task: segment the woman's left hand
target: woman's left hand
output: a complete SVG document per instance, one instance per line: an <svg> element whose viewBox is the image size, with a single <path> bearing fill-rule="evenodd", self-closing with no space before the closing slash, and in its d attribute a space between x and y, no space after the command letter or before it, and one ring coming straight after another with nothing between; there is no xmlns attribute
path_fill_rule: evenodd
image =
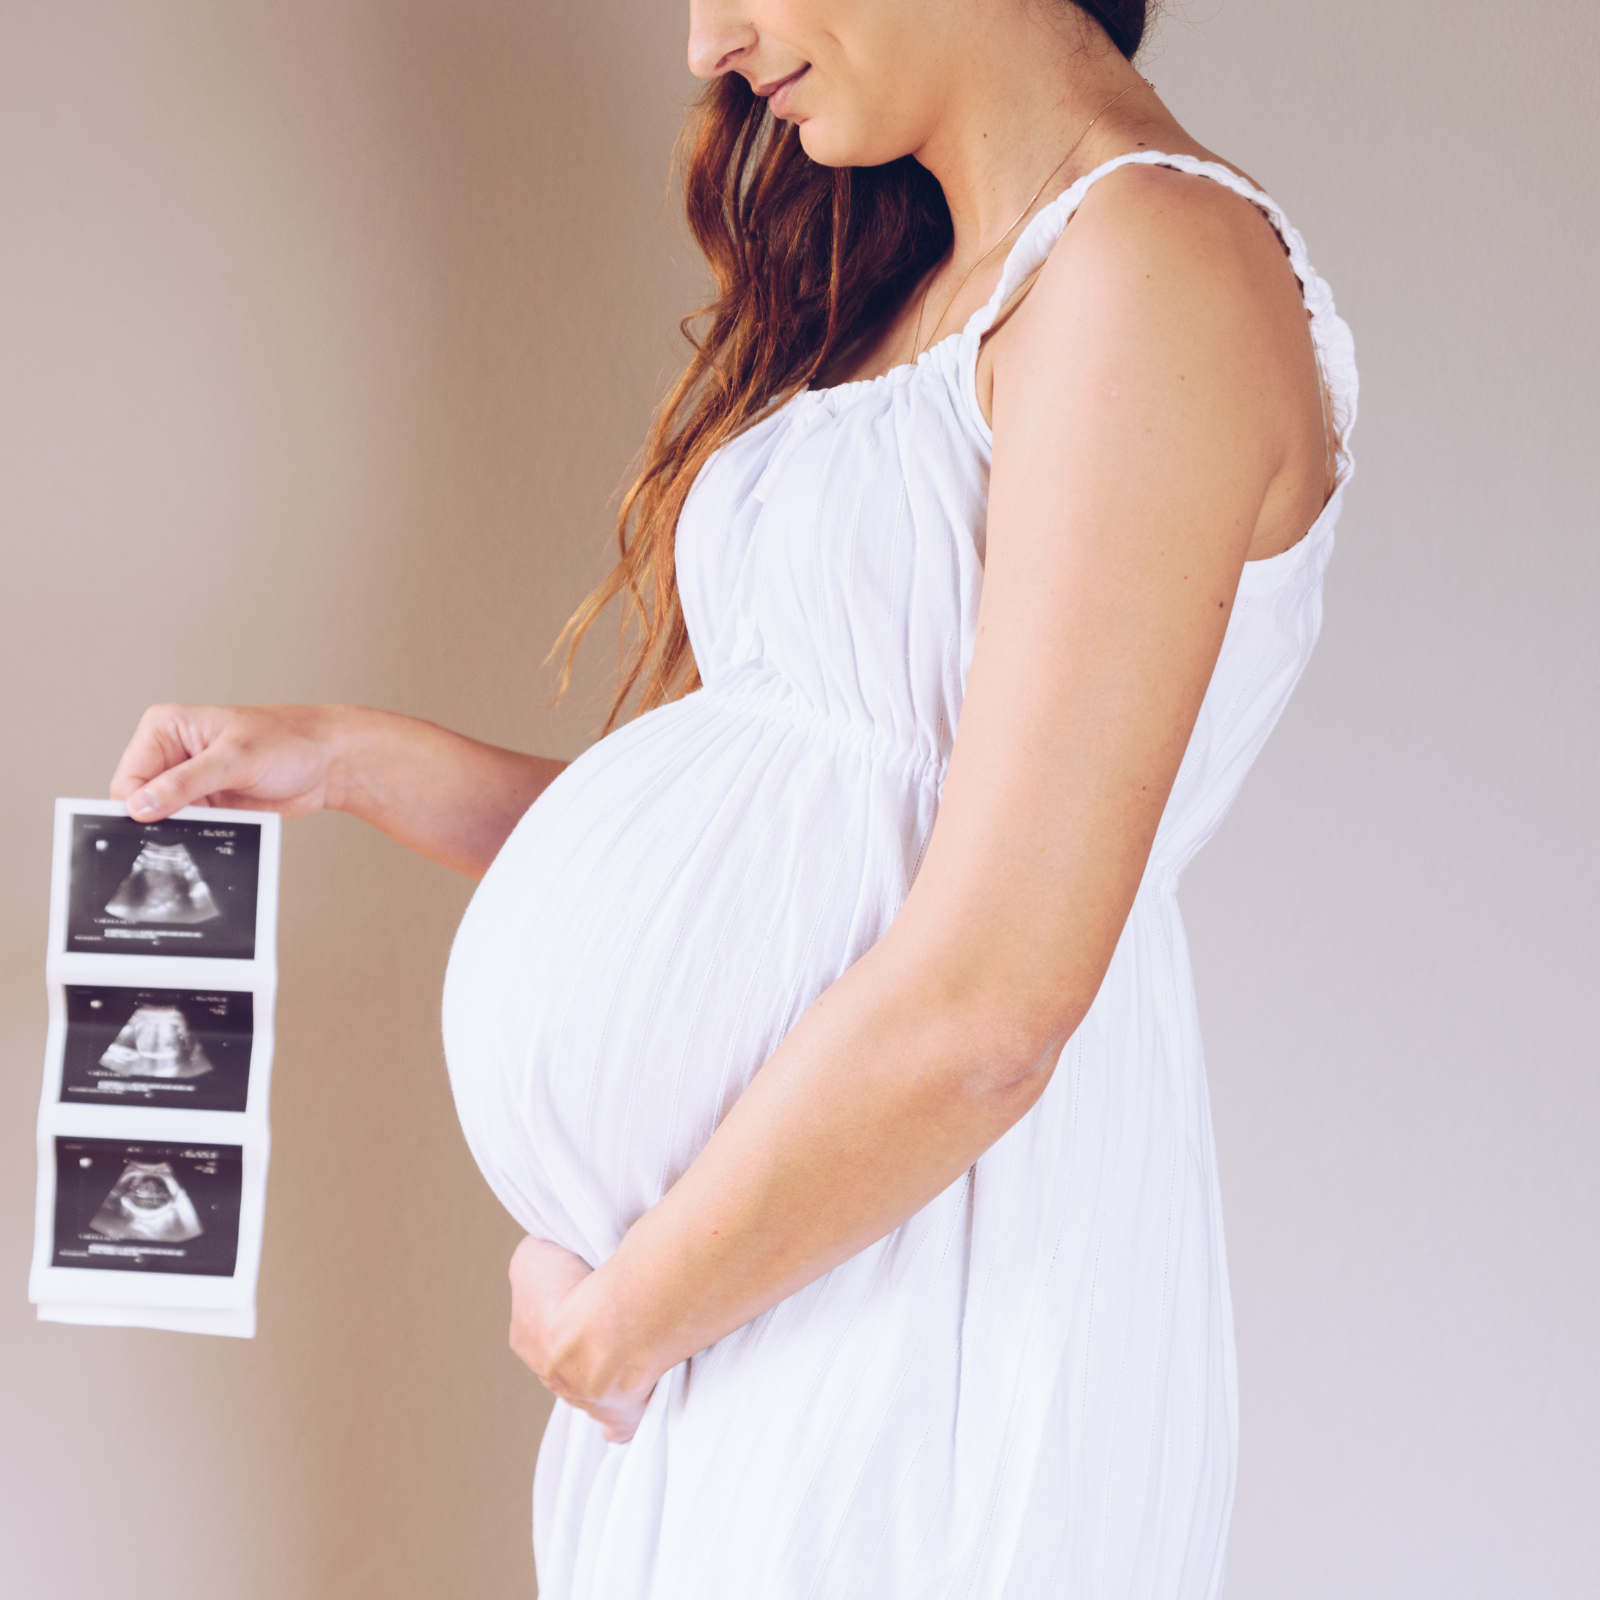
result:
<svg viewBox="0 0 1600 1600"><path fill-rule="evenodd" d="M657 1374L629 1374L606 1320L592 1269L580 1257L554 1243L528 1236L517 1246L508 1269L512 1292L510 1347L553 1394L596 1419L609 1443L632 1439L653 1389Z"/></svg>

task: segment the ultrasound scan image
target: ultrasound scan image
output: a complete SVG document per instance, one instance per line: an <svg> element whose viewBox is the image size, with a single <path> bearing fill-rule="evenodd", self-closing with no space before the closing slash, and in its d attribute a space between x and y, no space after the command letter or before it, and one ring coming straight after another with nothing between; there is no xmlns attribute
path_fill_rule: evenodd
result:
<svg viewBox="0 0 1600 1600"><path fill-rule="evenodd" d="M243 1188L243 1149L237 1145L195 1146L181 1143L57 1136L55 1144L54 1266L81 1270L230 1277L237 1264Z"/></svg>
<svg viewBox="0 0 1600 1600"><path fill-rule="evenodd" d="M140 1006L99 1060L99 1064L122 1076L145 1076L164 1079L187 1079L201 1076L214 1070L197 1037L191 1032L183 1012L176 1007Z"/></svg>
<svg viewBox="0 0 1600 1600"><path fill-rule="evenodd" d="M216 989L70 984L62 986L66 1026L61 1059L60 1102L67 1104L96 1103L171 1109L245 1111L248 1107L254 1050L254 1002L251 993Z"/></svg>
<svg viewBox="0 0 1600 1600"><path fill-rule="evenodd" d="M212 920L221 914L186 845L148 843L141 850L130 873L104 910L110 915L130 922L192 924Z"/></svg>
<svg viewBox="0 0 1600 1600"><path fill-rule="evenodd" d="M178 1243L198 1237L203 1230L191 1199L176 1179L169 1164L131 1162L117 1181L89 1225L92 1230L113 1239L135 1239L165 1243Z"/></svg>
<svg viewBox="0 0 1600 1600"><path fill-rule="evenodd" d="M254 958L262 837L260 824L202 818L173 819L145 825L125 816L79 813L72 817L65 946L67 951L137 957L162 956L247 960Z"/></svg>

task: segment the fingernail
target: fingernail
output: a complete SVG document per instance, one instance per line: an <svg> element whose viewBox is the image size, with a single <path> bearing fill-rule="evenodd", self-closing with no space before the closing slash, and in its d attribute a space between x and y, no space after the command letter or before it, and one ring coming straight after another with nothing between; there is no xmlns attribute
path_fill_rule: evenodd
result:
<svg viewBox="0 0 1600 1600"><path fill-rule="evenodd" d="M130 798L127 804L130 814L137 816L146 816L155 813L159 808L157 800L151 791L147 789L140 791Z"/></svg>

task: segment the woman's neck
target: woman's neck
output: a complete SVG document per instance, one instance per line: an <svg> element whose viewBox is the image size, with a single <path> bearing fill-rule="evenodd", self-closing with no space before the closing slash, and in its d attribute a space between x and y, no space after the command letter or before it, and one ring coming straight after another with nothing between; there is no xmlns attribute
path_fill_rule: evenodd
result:
<svg viewBox="0 0 1600 1600"><path fill-rule="evenodd" d="M1171 121L1142 85L1138 73L1097 27L1086 24L1074 8L1063 6L1056 13L1045 7L997 7L975 54L952 79L937 123L913 154L941 183L955 228L951 265L958 270L994 246L1044 183L1044 201L1124 143L1129 119ZM1083 138L1086 128L1118 95L1124 96L1111 110L1125 115L1104 117Z"/></svg>

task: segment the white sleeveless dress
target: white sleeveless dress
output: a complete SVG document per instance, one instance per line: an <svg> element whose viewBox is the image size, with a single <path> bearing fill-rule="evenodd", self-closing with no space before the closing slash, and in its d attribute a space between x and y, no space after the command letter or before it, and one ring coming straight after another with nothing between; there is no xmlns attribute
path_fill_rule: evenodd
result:
<svg viewBox="0 0 1600 1600"><path fill-rule="evenodd" d="M1217 826L1297 681L1319 631L1321 583L1351 462L1341 446L1355 417L1356 377L1350 336L1279 207L1224 167L1144 151L1105 163L1037 214L1013 248L992 300L957 334L883 377L800 394L721 450L702 471L680 520L677 573L703 689L627 724L575 761L524 816L475 894L452 951L443 1007L447 1054L464 1133L492 1188L521 1226L599 1263L673 1182L804 1009L884 933L904 899L931 830L963 700L981 589L991 436L973 389L979 337L1022 280L1040 264L1091 184L1122 165L1148 161L1210 178L1251 199L1276 225L1302 286L1340 440L1339 490L1299 545L1245 568L1225 643L1105 985L1036 1106L961 1179L892 1235L662 1379L632 1442L608 1446L590 1419L558 1402L541 1450L533 1498L542 1600L1203 1600L1219 1590L1236 1455L1233 1350L1214 1150L1190 971L1175 893L1181 869Z"/></svg>

